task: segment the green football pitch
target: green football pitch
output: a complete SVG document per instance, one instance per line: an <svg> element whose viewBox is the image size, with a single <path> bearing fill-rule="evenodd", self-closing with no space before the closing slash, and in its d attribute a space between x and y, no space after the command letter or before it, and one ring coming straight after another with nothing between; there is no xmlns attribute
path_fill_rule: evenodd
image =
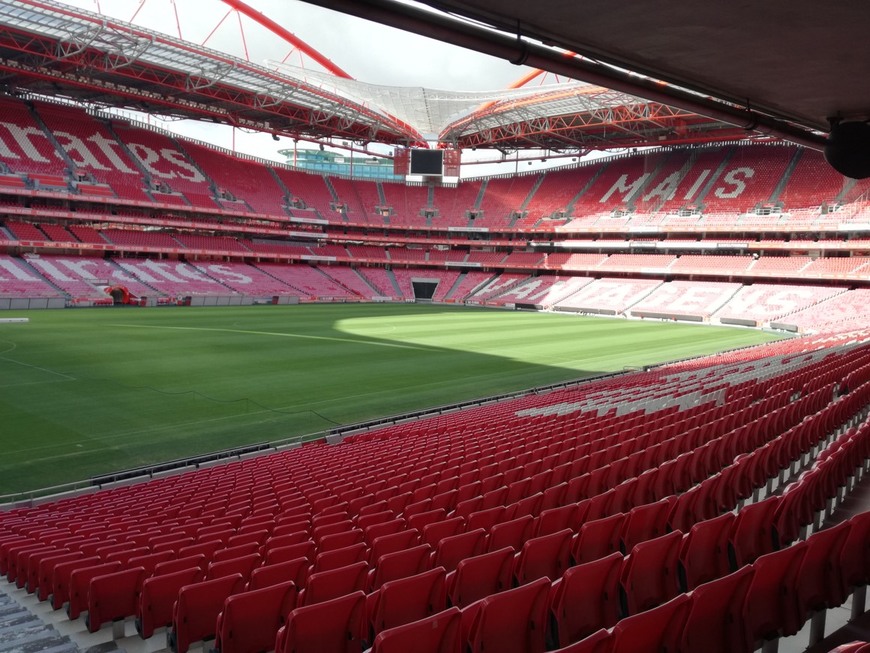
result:
<svg viewBox="0 0 870 653"><path fill-rule="evenodd" d="M351 304L214 308L86 309L3 313L0 317L29 317L29 323L0 323L0 495L82 480L95 475L255 443L279 441L373 418L768 341L776 336L752 330L429 305Z"/></svg>

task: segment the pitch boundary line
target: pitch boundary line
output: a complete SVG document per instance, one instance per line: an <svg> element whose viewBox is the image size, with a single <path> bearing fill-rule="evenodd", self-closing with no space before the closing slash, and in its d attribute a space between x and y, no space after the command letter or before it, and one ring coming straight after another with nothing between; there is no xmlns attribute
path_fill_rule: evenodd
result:
<svg viewBox="0 0 870 653"><path fill-rule="evenodd" d="M394 343L371 341L352 338L343 338L302 334L258 331L252 330L203 327L190 327L154 325L120 324L109 324L105 326L128 328L198 331L209 332L219 332L280 337L303 339L330 341L403 349L425 351L429 352L430 348Z"/></svg>

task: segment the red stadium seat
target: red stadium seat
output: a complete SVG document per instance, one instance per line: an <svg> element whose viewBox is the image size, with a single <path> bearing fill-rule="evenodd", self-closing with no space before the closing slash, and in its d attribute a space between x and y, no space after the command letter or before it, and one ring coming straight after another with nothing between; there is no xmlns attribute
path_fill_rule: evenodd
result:
<svg viewBox="0 0 870 653"><path fill-rule="evenodd" d="M247 591L229 596L224 603L223 609L217 619L214 650L223 653L256 653L273 649L278 630L284 625L285 618L295 606L296 596L296 587L292 580L258 589Z"/></svg>
<svg viewBox="0 0 870 653"><path fill-rule="evenodd" d="M662 604L676 596L680 591L677 569L677 562L683 535L680 531L674 531L666 535L637 544L625 559L620 581L624 596L625 614L634 615Z"/></svg>
<svg viewBox="0 0 870 653"><path fill-rule="evenodd" d="M747 650L753 650L759 641L767 640L794 634L799 630L802 624L797 598L797 577L806 549L806 542L800 542L787 548L760 556L751 564L754 572L749 585L743 609L742 620Z"/></svg>
<svg viewBox="0 0 870 653"><path fill-rule="evenodd" d="M319 553L316 557L312 566L311 573L315 573L343 567L361 561L366 561L368 549L364 542L360 542L340 549L336 549Z"/></svg>
<svg viewBox="0 0 870 653"><path fill-rule="evenodd" d="M143 583L136 614L136 630L143 639L150 639L156 629L171 625L173 613L173 609L178 593L182 587L198 582L203 579L203 572L199 567L195 566L184 570L149 577Z"/></svg>
<svg viewBox="0 0 870 653"><path fill-rule="evenodd" d="M172 627L169 637L170 648L175 653L186 653L192 643L215 636L217 616L222 611L225 599L244 590L244 581L240 573L211 579L184 586L178 591L177 599L173 608Z"/></svg>
<svg viewBox="0 0 870 653"><path fill-rule="evenodd" d="M362 641L365 607L365 595L361 590L343 596L311 605L296 608L288 614L285 625L279 631L275 641L275 653L362 653Z"/></svg>
<svg viewBox="0 0 870 653"><path fill-rule="evenodd" d="M814 621L811 645L818 643L824 636L825 615L827 610L838 606L845 602L847 595L842 589L844 585L839 563L851 526L848 520L837 525L814 534L806 540L806 553L797 574L796 598L800 612L800 621L804 622L811 613Z"/></svg>
<svg viewBox="0 0 870 653"><path fill-rule="evenodd" d="M679 569L684 589L690 590L704 583L726 575L730 570L728 554L728 542L734 519L734 514L729 512L718 517L700 522L693 526L683 541L679 557Z"/></svg>
<svg viewBox="0 0 870 653"><path fill-rule="evenodd" d="M461 632L460 628L461 614L457 607L452 607L423 619L382 631L374 640L371 653L461 653Z"/></svg>
<svg viewBox="0 0 870 653"><path fill-rule="evenodd" d="M257 589L287 581L293 581L297 587L303 587L309 574L310 566L308 559L303 557L292 560L261 566L252 571L247 588L249 590Z"/></svg>
<svg viewBox="0 0 870 653"><path fill-rule="evenodd" d="M746 647L741 626L742 612L746 595L754 570L752 566L748 565L733 573L700 585L693 589L690 594L691 602L687 619L683 631L679 650L690 651L703 650L712 653L751 653Z"/></svg>
<svg viewBox="0 0 870 653"><path fill-rule="evenodd" d="M306 606L325 601L361 590L366 588L369 568L366 562L362 561L343 567L309 575L305 588L299 592L299 598L298 602L300 606Z"/></svg>
<svg viewBox="0 0 870 653"><path fill-rule="evenodd" d="M556 634L555 638L562 647L590 635L602 628L609 628L617 622L620 614L619 579L624 557L618 552L613 552L608 556L570 568L552 587L550 601L550 609Z"/></svg>
<svg viewBox="0 0 870 653"><path fill-rule="evenodd" d="M79 567L71 573L69 587L69 601L66 612L71 620L77 619L82 611L87 610L88 596L91 580L96 577L120 571L122 566L120 562L106 563L85 567Z"/></svg>
<svg viewBox="0 0 870 653"><path fill-rule="evenodd" d="M145 580L146 572L143 567L132 567L104 575L96 576L91 579L87 595L87 607L88 613L85 619L85 623L89 632L95 632L99 630L104 622L135 616L142 585Z"/></svg>
<svg viewBox="0 0 870 653"><path fill-rule="evenodd" d="M663 499L657 502L630 508L622 528L621 538L621 548L624 553L630 551L637 543L658 537L666 533L666 523L671 505L671 500Z"/></svg>
<svg viewBox="0 0 870 653"><path fill-rule="evenodd" d="M388 582L367 597L367 621L369 625L369 634L367 641L372 642L375 636L385 630L425 618L442 611L446 608L446 589L445 585L446 573L443 568L437 567L421 574Z"/></svg>
<svg viewBox="0 0 870 653"><path fill-rule="evenodd" d="M551 581L558 580L569 566L572 540L574 534L569 528L555 533L534 538L525 542L517 557L514 575L518 584L523 585L539 578L547 578Z"/></svg>
<svg viewBox="0 0 870 653"><path fill-rule="evenodd" d="M626 517L624 513L618 513L609 517L585 522L580 528L573 544L571 555L575 564L580 564L598 559L607 556L616 551L620 551L620 545L621 531Z"/></svg>
<svg viewBox="0 0 870 653"><path fill-rule="evenodd" d="M545 649L547 600L550 584L548 580L541 578L526 585L487 597L462 609L462 631L468 633L468 652L473 653L483 653L487 651L498 651L502 653L542 653Z"/></svg>
<svg viewBox="0 0 870 653"><path fill-rule="evenodd" d="M261 556L257 553L249 554L210 563L207 568L206 573L206 578L211 579L238 574L242 576L246 584L253 570L261 564L262 560Z"/></svg>
<svg viewBox="0 0 870 653"><path fill-rule="evenodd" d="M432 549L428 544L422 544L403 551L384 555L377 561L370 577L368 585L371 590L376 590L386 582L420 573L431 567Z"/></svg>
<svg viewBox="0 0 870 653"><path fill-rule="evenodd" d="M462 560L457 566L456 570L447 576L447 589L449 604L463 608L480 599L510 588L514 561L514 550L509 547L500 549Z"/></svg>
<svg viewBox="0 0 870 653"><path fill-rule="evenodd" d="M408 549L420 543L420 533L415 529L408 529L391 534L379 536L372 541L369 556L369 561L376 561L383 555Z"/></svg>
<svg viewBox="0 0 870 653"><path fill-rule="evenodd" d="M487 546L487 550L492 551L506 547L510 547L516 550L520 550L525 542L531 537L534 530L535 522L533 517L529 515L525 515L494 525L490 531Z"/></svg>
<svg viewBox="0 0 870 653"><path fill-rule="evenodd" d="M438 542L433 555L433 566L442 566L449 572L455 570L457 566L463 559L478 555L484 552L486 543L486 533L483 528L443 538Z"/></svg>
<svg viewBox="0 0 870 653"><path fill-rule="evenodd" d="M732 562L732 569L736 569L752 562L760 556L774 551L774 516L780 497L772 496L763 501L746 506L738 512L733 524L729 544L729 552Z"/></svg>
<svg viewBox="0 0 870 653"><path fill-rule="evenodd" d="M627 617L621 620L614 626L610 651L614 653L644 653L650 651L676 651L691 602L687 595L681 594L665 603L644 612Z"/></svg>

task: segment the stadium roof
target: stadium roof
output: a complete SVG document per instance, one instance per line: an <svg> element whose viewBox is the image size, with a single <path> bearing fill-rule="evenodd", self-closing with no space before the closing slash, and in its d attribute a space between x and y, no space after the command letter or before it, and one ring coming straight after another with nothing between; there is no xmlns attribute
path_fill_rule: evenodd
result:
<svg viewBox="0 0 870 653"><path fill-rule="evenodd" d="M637 0L619 4L619 11L601 0L540 5L512 0L351 0L308 0L304 1L378 21L557 73L563 81L539 86L476 92L381 86L354 80L313 49L306 52L332 72L282 65L263 66L129 23L48 0L0 0L0 87L11 93L33 91L102 105L217 122L302 138L424 146L428 140L460 148L583 150L702 142L772 135L819 147L831 117L870 118L870 93L864 84L870 47L862 32L870 17L870 5L853 0L827 7L822 15L810 0L777 0L761 5L745 0L727 5L670 0L658 3L654 12ZM294 40L289 31L240 0L221 0L229 7Z"/></svg>
<svg viewBox="0 0 870 653"><path fill-rule="evenodd" d="M672 105L753 131L768 133L817 147L823 144L830 119L870 119L870 89L865 82L870 63L870 3L858 0L821 4L813 0L737 0L727 3L690 0L665 0L651 4L642 0L532 3L522 0L426 0L419 2L392 0L304 0L311 3L424 34L519 63L538 67Z"/></svg>
<svg viewBox="0 0 870 653"><path fill-rule="evenodd" d="M49 0L0 0L0 82L8 92L45 93L91 103L178 117L195 118L316 140L334 138L363 143L425 145L427 140L462 148L495 147L502 149L535 148L577 150L704 141L744 137L746 132L690 112L579 81L479 92L466 92L380 86L354 80L350 76L285 65L266 67L128 23ZM223 0L237 9L255 13L241 0Z"/></svg>
<svg viewBox="0 0 870 653"><path fill-rule="evenodd" d="M152 113L220 122L267 131L316 138L336 137L362 141L423 144L423 138L412 127L385 113L381 108L332 93L327 90L279 75L265 67L143 28L47 0L0 0L0 84L10 93L32 92Z"/></svg>

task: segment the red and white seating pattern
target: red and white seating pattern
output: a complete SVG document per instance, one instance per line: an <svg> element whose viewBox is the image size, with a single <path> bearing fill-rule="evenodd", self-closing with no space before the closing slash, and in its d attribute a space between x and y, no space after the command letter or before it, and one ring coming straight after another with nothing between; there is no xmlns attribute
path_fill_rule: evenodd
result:
<svg viewBox="0 0 870 653"><path fill-rule="evenodd" d="M222 262L220 263L192 263L193 267L209 277L238 293L249 296L260 297L269 297L277 295L295 295L297 291L285 283L264 272L255 266L242 263L230 262Z"/></svg>
<svg viewBox="0 0 870 653"><path fill-rule="evenodd" d="M21 102L3 98L0 103L0 158L13 172L26 173L30 175L46 175L62 178L67 166L31 113L27 105Z"/></svg>
<svg viewBox="0 0 870 653"><path fill-rule="evenodd" d="M296 293L287 293L286 290L283 294L302 294L301 299L312 300L319 298L326 299L354 298L353 293L346 288L336 283L333 279L318 268L307 264L264 264L256 266L262 271L296 290Z"/></svg>
<svg viewBox="0 0 870 653"><path fill-rule="evenodd" d="M485 272L472 271L465 274L448 295L441 297L437 292L434 299L439 300L445 300L455 302L465 301L470 294L490 280L494 278L495 275Z"/></svg>
<svg viewBox="0 0 870 653"><path fill-rule="evenodd" d="M800 286L761 284L751 284L743 287L720 309L713 315L717 318L732 318L753 320L760 324L792 313L842 293L842 289L817 286Z"/></svg>
<svg viewBox="0 0 870 653"><path fill-rule="evenodd" d="M201 171L178 147L169 137L159 133L120 124L115 127L115 131L151 178L154 184L165 183L176 193L182 193L191 206L215 210L220 207L215 200L210 182Z"/></svg>
<svg viewBox="0 0 870 653"><path fill-rule="evenodd" d="M807 331L842 330L860 328L866 325L870 319L870 289L851 289L850 290L786 316L776 321L793 325Z"/></svg>
<svg viewBox="0 0 870 653"><path fill-rule="evenodd" d="M663 282L656 280L624 280L609 278L601 278L588 284L568 298L560 301L555 306L556 310L561 309L619 314L623 313L650 293Z"/></svg>
<svg viewBox="0 0 870 653"><path fill-rule="evenodd" d="M63 296L58 290L50 285L32 269L28 269L21 259L7 255L0 255L0 297L27 298L50 298Z"/></svg>
<svg viewBox="0 0 870 653"><path fill-rule="evenodd" d="M629 314L635 316L647 313L694 316L707 319L741 288L740 284L728 283L673 281L659 286L648 296L631 307Z"/></svg>
<svg viewBox="0 0 870 653"><path fill-rule="evenodd" d="M134 296L152 296L156 294L155 288L145 285L110 261L101 258L89 257L40 256L27 259L29 264L55 286L61 289L73 298L103 298L106 294L98 287L105 284L125 286Z"/></svg>
<svg viewBox="0 0 870 653"><path fill-rule="evenodd" d="M237 294L232 290L213 279L205 275L188 263L178 261L160 260L116 259L116 263L134 278L164 294L172 296L187 296L200 295L223 296Z"/></svg>
<svg viewBox="0 0 870 653"><path fill-rule="evenodd" d="M119 197L136 201L151 201L144 190L145 185L143 175L105 124L91 117L83 111L74 108L48 104L38 104L37 110L40 117L77 168L92 175L98 184L107 184Z"/></svg>
<svg viewBox="0 0 870 653"><path fill-rule="evenodd" d="M578 291L587 284L594 280L589 277L543 276L536 276L520 282L490 301L499 304L517 303L539 305L545 308L549 308Z"/></svg>

